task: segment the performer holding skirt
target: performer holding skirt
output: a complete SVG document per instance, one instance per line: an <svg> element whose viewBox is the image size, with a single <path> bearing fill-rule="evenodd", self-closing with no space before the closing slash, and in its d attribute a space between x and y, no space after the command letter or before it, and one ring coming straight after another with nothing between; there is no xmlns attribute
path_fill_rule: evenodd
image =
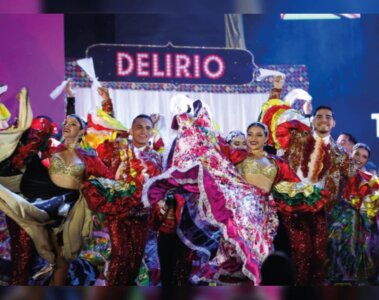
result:
<svg viewBox="0 0 379 300"><path fill-rule="evenodd" d="M207 110L196 102L198 113L194 116L186 113L176 116L178 128L178 135L172 155L172 165L167 171L146 183L143 194L144 204L156 207L165 207L165 199L174 198L176 202L176 210L177 234L187 246L196 251L198 255L202 257L202 265L198 274L192 278L194 282L203 281L225 283L238 282L248 279L258 285L260 281L260 267L262 262L272 250L272 243L278 226L275 201L269 201L266 192L248 183L233 165L232 161L236 162L241 161L246 157L246 152L242 151L234 152L222 142L212 128L212 124ZM196 228L204 234L196 235L190 228ZM218 241L218 233L222 235ZM195 226L188 226L191 222Z"/></svg>
<svg viewBox="0 0 379 300"><path fill-rule="evenodd" d="M11 284L26 284L29 276L34 250L34 246L40 256L50 263L49 268L45 272L52 268L54 269L51 284L65 284L68 268L68 261L75 259L82 245L82 238L90 233L91 219L91 214L79 190L83 181L91 175L111 177L111 175L99 159L92 154L79 148L78 143L80 137L84 132L84 123L77 115L68 115L63 125L63 136L66 142L56 147L52 147L49 143L49 138L53 131L53 124L46 118L40 118L33 120L25 141L18 145L12 156L3 161L2 177L2 185L0 185L0 208L8 217L8 226L11 238L11 247L12 265ZM6 176L10 169L24 170L20 185L21 197L18 193L17 187L14 176ZM21 100L28 102L27 94L24 93ZM3 137L11 132L0 132ZM47 159L41 161L40 156Z"/></svg>

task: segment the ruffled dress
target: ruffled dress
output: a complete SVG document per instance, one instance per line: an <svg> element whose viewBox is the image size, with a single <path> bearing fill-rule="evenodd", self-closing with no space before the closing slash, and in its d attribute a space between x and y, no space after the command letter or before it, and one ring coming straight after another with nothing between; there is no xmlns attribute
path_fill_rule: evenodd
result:
<svg viewBox="0 0 379 300"><path fill-rule="evenodd" d="M193 281L223 282L224 277L228 281L239 281L249 279L258 285L260 281L260 267L263 261L272 250L272 244L277 225L276 209L274 201L268 201L267 194L261 190L247 183L220 147L209 116L205 108L201 108L196 117L188 114L177 115L178 135L173 153L171 167L161 175L150 179L144 186L143 199L146 206L153 205L173 194L183 214L177 214L178 219L177 233L183 242L198 254L202 259L202 264L199 273L192 278Z"/></svg>

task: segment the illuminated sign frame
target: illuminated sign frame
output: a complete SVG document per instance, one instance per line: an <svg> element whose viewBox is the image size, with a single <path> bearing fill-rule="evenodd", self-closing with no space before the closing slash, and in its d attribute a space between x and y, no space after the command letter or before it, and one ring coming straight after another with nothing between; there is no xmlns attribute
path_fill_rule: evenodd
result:
<svg viewBox="0 0 379 300"><path fill-rule="evenodd" d="M163 83L182 84L199 84L234 85L248 84L253 81L257 67L254 62L254 57L251 52L243 49L199 47L181 47L175 46L170 43L164 46L116 44L95 44L87 48L85 56L93 58L96 75L100 81L107 82Z"/></svg>

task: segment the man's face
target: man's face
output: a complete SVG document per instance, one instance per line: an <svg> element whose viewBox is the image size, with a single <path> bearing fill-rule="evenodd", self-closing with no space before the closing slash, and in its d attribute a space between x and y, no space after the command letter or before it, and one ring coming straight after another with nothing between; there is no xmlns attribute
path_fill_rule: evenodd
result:
<svg viewBox="0 0 379 300"><path fill-rule="evenodd" d="M349 155L352 154L352 149L354 145L349 139L349 137L344 134L340 134L337 140L337 144L341 146L341 147L345 149L345 150Z"/></svg>
<svg viewBox="0 0 379 300"><path fill-rule="evenodd" d="M134 121L134 122L130 131L132 138L133 145L139 148L148 145L148 140L152 137L153 133L153 126L152 122L148 119L144 118L139 118Z"/></svg>
<svg viewBox="0 0 379 300"><path fill-rule="evenodd" d="M330 135L331 131L335 126L335 121L333 117L332 111L328 109L319 109L313 119L313 126L315 131L320 137L324 137Z"/></svg>

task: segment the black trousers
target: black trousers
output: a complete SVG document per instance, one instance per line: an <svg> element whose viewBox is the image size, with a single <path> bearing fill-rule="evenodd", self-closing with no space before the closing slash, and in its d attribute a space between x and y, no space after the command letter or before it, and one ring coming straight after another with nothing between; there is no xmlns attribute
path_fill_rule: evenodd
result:
<svg viewBox="0 0 379 300"><path fill-rule="evenodd" d="M158 254L160 263L161 271L161 282L163 287L168 286L190 286L189 280L192 270L192 261L195 255L193 251L183 244L179 238L176 233L167 234L160 232L158 234Z"/></svg>

